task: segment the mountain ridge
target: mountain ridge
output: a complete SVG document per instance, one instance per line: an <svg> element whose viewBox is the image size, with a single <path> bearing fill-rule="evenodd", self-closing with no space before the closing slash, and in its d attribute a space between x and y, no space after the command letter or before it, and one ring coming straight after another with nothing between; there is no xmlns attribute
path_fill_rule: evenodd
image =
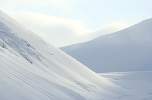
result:
<svg viewBox="0 0 152 100"><path fill-rule="evenodd" d="M99 37L95 39L88 42L83 43L61 48L63 50L84 64L88 66L93 70L97 72L101 72L126 71L133 71L148 70L152 70L152 66L151 68L152 63L148 60L152 58L151 49L152 51L152 44L151 46L152 41L151 36L152 38L152 33L151 35L152 29L152 19L148 19L132 26L117 32ZM145 66L145 70L144 68Z"/></svg>

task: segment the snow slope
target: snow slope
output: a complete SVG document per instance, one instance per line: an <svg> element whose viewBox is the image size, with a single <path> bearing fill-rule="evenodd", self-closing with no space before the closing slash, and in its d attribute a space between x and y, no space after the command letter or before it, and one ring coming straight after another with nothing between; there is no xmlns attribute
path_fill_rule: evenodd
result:
<svg viewBox="0 0 152 100"><path fill-rule="evenodd" d="M126 89L126 91L128 91L125 95L121 95L117 100L152 100L152 80L151 75L152 77L152 72L150 71L145 72L143 71L141 72L120 72L106 73L102 73L101 76L106 78L110 79L113 83L118 84L122 87Z"/></svg>
<svg viewBox="0 0 152 100"><path fill-rule="evenodd" d="M113 96L112 92L116 92L114 93L119 96L119 92L124 90L122 88L117 86L107 79L103 77L101 77L97 74L86 67L77 61L60 50L46 43L38 37L34 35L31 31L26 30L17 23L2 12L0 12L0 100L101 100L102 96L107 96L111 97Z"/></svg>
<svg viewBox="0 0 152 100"><path fill-rule="evenodd" d="M107 72L136 71L143 71L152 70L152 60L151 62L152 56L152 19L149 19L142 22L132 26L126 29L116 32L115 33L99 37L91 41L85 43L77 44L70 46L62 48L63 50L84 64L88 66L93 70L97 72Z"/></svg>

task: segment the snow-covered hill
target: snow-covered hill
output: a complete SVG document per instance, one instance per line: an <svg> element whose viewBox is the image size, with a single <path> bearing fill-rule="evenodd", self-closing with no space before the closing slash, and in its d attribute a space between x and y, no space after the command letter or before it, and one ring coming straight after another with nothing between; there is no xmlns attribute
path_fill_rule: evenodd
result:
<svg viewBox="0 0 152 100"><path fill-rule="evenodd" d="M0 12L0 100L64 100L101 100L105 94L111 98L111 93L115 91L115 95L120 93L118 92L123 90L117 90L118 86L117 86L107 79L98 75L77 61L60 50L46 43L38 37L31 32L23 28L12 19L10 18L2 12Z"/></svg>
<svg viewBox="0 0 152 100"><path fill-rule="evenodd" d="M143 71L152 70L152 60L151 62L152 56L152 19L148 19L138 24L132 26L128 28L112 34L108 35L102 36L91 41L85 43L77 44L63 48L62 49L69 54L74 57L81 62L86 65L90 68L97 72L105 72L132 71Z"/></svg>

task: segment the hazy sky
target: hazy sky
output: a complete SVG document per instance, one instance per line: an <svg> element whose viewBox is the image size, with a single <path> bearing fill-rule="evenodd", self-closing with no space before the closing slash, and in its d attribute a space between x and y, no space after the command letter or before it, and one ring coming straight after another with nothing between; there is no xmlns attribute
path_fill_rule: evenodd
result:
<svg viewBox="0 0 152 100"><path fill-rule="evenodd" d="M100 35L115 31L121 29L138 22L152 17L152 12L151 14L152 6L152 0L0 0L0 6L1 10L2 10L13 17L29 29L30 29L43 38L47 41L56 46L60 46L67 45L82 41L93 38ZM101 32L97 32L95 31L100 31L101 29Z"/></svg>

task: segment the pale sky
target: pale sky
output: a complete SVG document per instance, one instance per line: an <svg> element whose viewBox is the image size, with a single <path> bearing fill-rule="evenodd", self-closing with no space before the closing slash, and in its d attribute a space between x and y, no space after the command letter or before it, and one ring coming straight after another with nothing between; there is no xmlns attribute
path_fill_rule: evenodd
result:
<svg viewBox="0 0 152 100"><path fill-rule="evenodd" d="M152 13L151 12L152 8L151 3L152 5L152 0L0 0L0 9L5 12L9 15L13 17L24 26L29 29L31 30L48 42L58 47L73 44L79 42L88 40L96 37L102 35L125 28L136 23L141 21L152 17Z"/></svg>

